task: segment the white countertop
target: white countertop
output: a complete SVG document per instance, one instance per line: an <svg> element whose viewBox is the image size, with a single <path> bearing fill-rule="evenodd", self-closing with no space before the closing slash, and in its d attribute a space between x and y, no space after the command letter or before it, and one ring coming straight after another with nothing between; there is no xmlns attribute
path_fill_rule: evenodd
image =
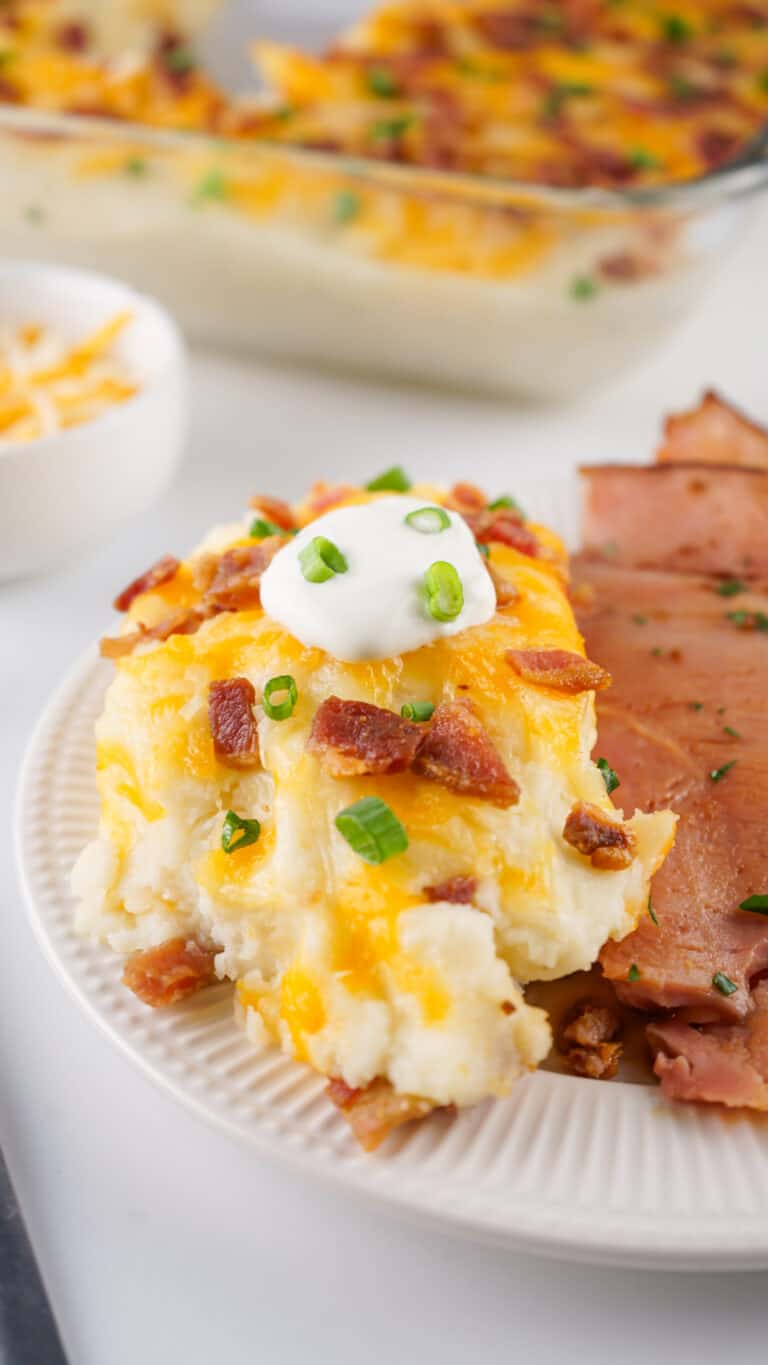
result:
<svg viewBox="0 0 768 1365"><path fill-rule="evenodd" d="M83 1019L43 961L25 921L10 854L10 809L16 770L33 721L66 667L101 629L112 593L161 552L191 546L211 521L228 519L254 490L298 494L308 478L369 475L397 461L420 475L448 482L461 475L514 492L516 469L559 470L581 459L636 458L651 450L660 412L686 404L712 382L767 420L766 360L768 328L768 219L763 220L697 317L649 367L578 409L541 413L492 402L363 385L238 359L195 354L192 366L192 431L187 462L177 485L157 508L87 560L46 578L0 588L0 907L3 929L0 957L0 1132L73 1365L204 1365L213 1360L228 1365L388 1365L392 1362L489 1365L532 1356L541 1365L610 1361L714 1365L739 1354L758 1359L765 1348L765 1276L656 1275L539 1262L460 1242L273 1167L205 1127L154 1088Z"/></svg>

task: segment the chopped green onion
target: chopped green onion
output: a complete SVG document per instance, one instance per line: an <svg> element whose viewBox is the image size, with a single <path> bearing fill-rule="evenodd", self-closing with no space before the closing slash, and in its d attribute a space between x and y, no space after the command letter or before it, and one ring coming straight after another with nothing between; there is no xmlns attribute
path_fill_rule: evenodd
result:
<svg viewBox="0 0 768 1365"><path fill-rule="evenodd" d="M424 577L427 610L434 619L443 622L453 621L459 616L464 604L464 596L462 583L456 568L450 563L443 561L436 561L427 570Z"/></svg>
<svg viewBox="0 0 768 1365"><path fill-rule="evenodd" d="M368 864L378 865L390 858L404 852L408 847L408 837L405 829L389 806L378 797L368 796L359 800L340 812L335 819L336 828L353 850Z"/></svg>
<svg viewBox="0 0 768 1365"><path fill-rule="evenodd" d="M394 466L373 479L365 485L366 491L382 491L407 492L411 487L411 480L401 466Z"/></svg>
<svg viewBox="0 0 768 1365"><path fill-rule="evenodd" d="M212 168L199 180L193 195L193 201L198 202L210 200L225 200L228 195L228 186L222 171L216 168Z"/></svg>
<svg viewBox="0 0 768 1365"><path fill-rule="evenodd" d="M348 570L347 560L335 544L325 537L316 536L299 552L299 561L304 578L310 582L321 583Z"/></svg>
<svg viewBox="0 0 768 1365"><path fill-rule="evenodd" d="M648 622L648 617L644 615L638 613L633 615L631 619L635 624L640 625L646 625Z"/></svg>
<svg viewBox="0 0 768 1365"><path fill-rule="evenodd" d="M734 578L723 580L715 586L715 592L724 597L731 597L746 591L746 585L740 580Z"/></svg>
<svg viewBox="0 0 768 1365"><path fill-rule="evenodd" d="M377 122L372 125L370 132L371 140L378 141L398 140L413 124L416 118L411 114L404 114L394 118Z"/></svg>
<svg viewBox="0 0 768 1365"><path fill-rule="evenodd" d="M387 98L395 96L399 93L399 86L392 72L384 67L374 67L367 74L366 82L370 91L377 96Z"/></svg>
<svg viewBox="0 0 768 1365"><path fill-rule="evenodd" d="M490 558L490 546L486 543L481 542L477 542L477 548L480 553L486 558Z"/></svg>
<svg viewBox="0 0 768 1365"><path fill-rule="evenodd" d="M525 515L519 503L510 495L505 494L488 503L488 509L492 511L507 509L515 510L521 517Z"/></svg>
<svg viewBox="0 0 768 1365"><path fill-rule="evenodd" d="M668 86L669 90L672 97L682 102L694 99L699 94L699 90L696 85L686 78L678 75L674 75L669 79Z"/></svg>
<svg viewBox="0 0 768 1365"><path fill-rule="evenodd" d="M269 680L265 685L263 691L262 703L266 716L275 721L281 721L287 719L293 714L298 698L298 691L295 681L291 675L279 675ZM286 693L282 701L272 702L273 695Z"/></svg>
<svg viewBox="0 0 768 1365"><path fill-rule="evenodd" d="M651 152L644 148L640 147L636 147L630 151L630 161L633 168L639 170L646 170L661 169L663 165L661 159Z"/></svg>
<svg viewBox="0 0 768 1365"><path fill-rule="evenodd" d="M234 812L230 810L226 815L222 828L221 845L224 852L229 854L256 843L261 833L261 826L258 819L241 818ZM239 834L239 838L234 837Z"/></svg>
<svg viewBox="0 0 768 1365"><path fill-rule="evenodd" d="M675 14L662 16L661 23L663 41L676 44L684 43L693 36L693 28L682 16Z"/></svg>
<svg viewBox="0 0 768 1365"><path fill-rule="evenodd" d="M654 925L658 926L658 918L652 903L652 897L649 892L647 907L648 913Z"/></svg>
<svg viewBox="0 0 768 1365"><path fill-rule="evenodd" d="M569 291L572 298L578 301L587 301L595 298L599 291L596 281L590 276L583 275L573 277L569 286Z"/></svg>
<svg viewBox="0 0 768 1365"><path fill-rule="evenodd" d="M757 81L758 87L761 92L768 95L768 68L767 68L760 72Z"/></svg>
<svg viewBox="0 0 768 1365"><path fill-rule="evenodd" d="M763 632L768 631L768 615L760 611L752 612L742 609L726 613L726 618L740 629L754 629Z"/></svg>
<svg viewBox="0 0 768 1365"><path fill-rule="evenodd" d="M346 224L352 221L358 216L361 209L361 197L355 192L348 189L340 190L334 197L333 204L333 212L335 221L340 224Z"/></svg>
<svg viewBox="0 0 768 1365"><path fill-rule="evenodd" d="M142 178L148 174L148 165L145 159L140 157L131 157L126 160L123 168L125 173L134 178Z"/></svg>
<svg viewBox="0 0 768 1365"><path fill-rule="evenodd" d="M435 709L434 704L427 702L417 702L405 703L401 708L401 717L414 722L425 722L431 719Z"/></svg>
<svg viewBox="0 0 768 1365"><path fill-rule="evenodd" d="M197 60L193 51L190 47L180 45L173 48L162 58L166 68L176 74L186 74L196 68Z"/></svg>
<svg viewBox="0 0 768 1365"><path fill-rule="evenodd" d="M588 96L594 93L594 87L588 83L575 81L573 82L562 82L555 85L545 95L541 108L541 116L545 119L558 118L568 98Z"/></svg>
<svg viewBox="0 0 768 1365"><path fill-rule="evenodd" d="M621 785L618 776L603 756L596 760L596 766L600 771L604 781L608 796Z"/></svg>
<svg viewBox="0 0 768 1365"><path fill-rule="evenodd" d="M433 534L441 532L450 527L451 523L447 512L439 507L423 507L405 515L405 523L417 531L424 534Z"/></svg>
<svg viewBox="0 0 768 1365"><path fill-rule="evenodd" d="M249 531L249 537L256 539L264 539L273 535L284 536L287 534L283 528L265 518L257 517L252 522Z"/></svg>
<svg viewBox="0 0 768 1365"><path fill-rule="evenodd" d="M721 971L717 971L712 978L712 985L723 995L727 997L736 992L738 988L736 984L725 974Z"/></svg>
<svg viewBox="0 0 768 1365"><path fill-rule="evenodd" d="M741 738L741 734L734 728L729 725L723 726L723 732L731 737L736 738Z"/></svg>
<svg viewBox="0 0 768 1365"><path fill-rule="evenodd" d="M755 894L741 902L739 908L743 910L768 916L768 894Z"/></svg>
<svg viewBox="0 0 768 1365"><path fill-rule="evenodd" d="M45 221L46 214L44 209L38 205L32 204L27 206L24 212L25 220L30 224L38 225Z"/></svg>
<svg viewBox="0 0 768 1365"><path fill-rule="evenodd" d="M719 768L710 770L709 775L710 779L714 782L719 782L730 770L736 762L736 760L732 760Z"/></svg>
<svg viewBox="0 0 768 1365"><path fill-rule="evenodd" d="M630 967L627 974L627 980L630 982L635 982L642 976L639 968L636 963L633 962Z"/></svg>

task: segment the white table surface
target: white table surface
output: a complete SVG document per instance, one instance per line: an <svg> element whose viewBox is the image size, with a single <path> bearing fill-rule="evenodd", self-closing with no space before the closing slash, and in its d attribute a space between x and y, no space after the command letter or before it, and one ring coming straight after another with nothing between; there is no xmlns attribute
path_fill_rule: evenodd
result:
<svg viewBox="0 0 768 1365"><path fill-rule="evenodd" d="M439 481L466 475L497 489L515 489L515 471L531 464L556 472L581 459L639 457L650 450L661 411L687 404L704 384L714 383L768 419L768 219L758 222L734 265L715 287L697 317L651 365L575 410L539 413L492 402L357 384L240 359L196 353L192 361L192 432L183 475L161 504L90 557L48 577L0 588L0 908L0 1132L73 1365L204 1365L213 1360L229 1365L387 1365L394 1361L478 1365L532 1357L541 1365L612 1361L714 1365L741 1352L764 1358L766 1276L665 1275L538 1262L447 1237L276 1168L208 1129L156 1090L81 1017L42 959L26 923L10 854L10 811L16 770L32 724L62 672L105 624L105 607L116 589L161 552L190 546L211 521L227 519L256 488L298 494L308 477L369 475L394 462Z"/></svg>

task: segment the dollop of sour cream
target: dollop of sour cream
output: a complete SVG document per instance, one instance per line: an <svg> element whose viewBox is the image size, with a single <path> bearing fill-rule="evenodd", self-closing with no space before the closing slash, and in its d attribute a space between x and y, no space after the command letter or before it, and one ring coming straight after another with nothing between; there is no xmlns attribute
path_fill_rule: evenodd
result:
<svg viewBox="0 0 768 1365"><path fill-rule="evenodd" d="M460 515L446 511L409 523L406 517L431 505L411 496L389 495L369 503L333 509L301 530L274 558L261 579L261 602L266 613L306 646L319 648L337 659L350 662L387 658L405 653L489 621L496 611L496 591L471 531ZM435 563L451 564L461 583L464 604L452 620L439 620L431 613L425 576ZM343 556L348 568L320 582L307 580L301 558L318 536L330 541ZM417 529L425 523L439 530Z"/></svg>

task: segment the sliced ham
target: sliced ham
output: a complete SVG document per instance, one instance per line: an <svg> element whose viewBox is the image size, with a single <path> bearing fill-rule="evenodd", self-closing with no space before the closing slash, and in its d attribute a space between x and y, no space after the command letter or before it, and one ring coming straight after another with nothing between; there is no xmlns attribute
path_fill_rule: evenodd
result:
<svg viewBox="0 0 768 1365"><path fill-rule="evenodd" d="M605 757L621 781L613 799L627 811L672 808L680 815L676 843L653 883L652 903L657 922L644 913L635 932L620 943L608 943L600 956L604 972L615 984L621 999L642 1009L691 1009L699 1019L744 1017L751 1009L750 981L768 965L768 919L739 910L742 899L767 890L764 844L765 812L768 802L768 634L740 631L729 618L734 601L718 594L715 580L672 573L633 571L611 563L579 560L574 564L574 579L593 591L577 594L577 614L589 651L606 665L614 679L611 692L598 698L598 754ZM768 613L768 595L757 590L734 599ZM723 994L712 981L721 972L737 987L731 995Z"/></svg>
<svg viewBox="0 0 768 1365"><path fill-rule="evenodd" d="M253 709L256 701L255 690L249 679L242 677L211 682L209 690L209 722L217 759L225 765L242 769L257 767L260 762L258 731Z"/></svg>
<svg viewBox="0 0 768 1365"><path fill-rule="evenodd" d="M663 442L657 453L657 460L663 463L704 463L724 466L729 465L768 469L768 430L756 424L711 389L704 394L698 407L686 412L670 416L665 422Z"/></svg>
<svg viewBox="0 0 768 1365"><path fill-rule="evenodd" d="M137 597L171 580L176 574L180 566L179 560L169 554L160 559L141 575L131 582L115 599L113 604L115 609L120 612L127 612Z"/></svg>
<svg viewBox="0 0 768 1365"><path fill-rule="evenodd" d="M608 465L582 468L585 485L584 541L587 557L606 560L615 566L664 569L687 574L737 574L748 578L768 575L768 469L727 468L727 491L724 466L667 463L649 467Z"/></svg>
<svg viewBox="0 0 768 1365"><path fill-rule="evenodd" d="M152 948L134 953L127 961L122 982L144 1003L153 1007L164 1007L177 1003L216 981L214 965L215 950L192 939L176 937Z"/></svg>
<svg viewBox="0 0 768 1365"><path fill-rule="evenodd" d="M754 1008L743 1022L711 1025L702 1029L676 1017L648 1025L647 1034L655 1055L654 1068L666 1097L675 1100L693 1100L768 1111L768 982L762 981L756 986L753 998Z"/></svg>
<svg viewBox="0 0 768 1365"><path fill-rule="evenodd" d="M442 703L436 710L412 766L414 771L461 794L489 801L503 809L516 804L519 798L519 787L508 771L485 729L467 702Z"/></svg>
<svg viewBox="0 0 768 1365"><path fill-rule="evenodd" d="M333 696L322 703L315 715L307 747L317 755L324 769L335 778L403 772L410 768L425 734L424 726L407 720L390 710L357 700L343 700Z"/></svg>
<svg viewBox="0 0 768 1365"><path fill-rule="evenodd" d="M370 1152L376 1149L393 1130L402 1125L425 1117L437 1107L430 1101L414 1096L397 1094L389 1082L379 1077L363 1089L350 1088L342 1079L334 1078L328 1084L326 1092L330 1100L343 1114L350 1126L355 1137L364 1150Z"/></svg>

